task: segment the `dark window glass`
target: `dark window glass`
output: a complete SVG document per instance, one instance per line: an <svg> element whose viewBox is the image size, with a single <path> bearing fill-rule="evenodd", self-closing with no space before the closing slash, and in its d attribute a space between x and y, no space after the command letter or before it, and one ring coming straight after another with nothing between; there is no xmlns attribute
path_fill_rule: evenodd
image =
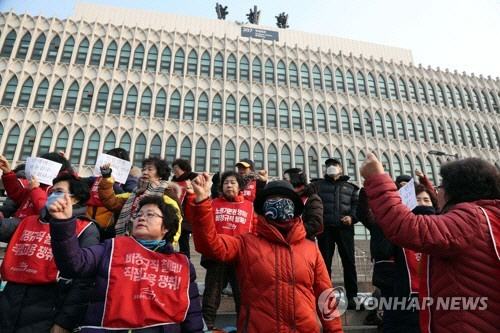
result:
<svg viewBox="0 0 500 333"><path fill-rule="evenodd" d="M31 35L28 31L22 38L18 47L16 58L23 59L25 59L27 55L31 40Z"/></svg>
<svg viewBox="0 0 500 333"><path fill-rule="evenodd" d="M180 115L180 111L181 99L180 94L176 89L172 94L170 100L169 111L169 115L167 116L171 119L179 119Z"/></svg>
<svg viewBox="0 0 500 333"><path fill-rule="evenodd" d="M166 90L162 89L158 92L156 99L155 108L155 117L161 117L161 118L165 117L166 111L167 100L167 96L165 91Z"/></svg>
<svg viewBox="0 0 500 333"><path fill-rule="evenodd" d="M273 62L269 59L268 59L265 64L265 82L269 84L273 84L275 83L274 74L274 66Z"/></svg>
<svg viewBox="0 0 500 333"><path fill-rule="evenodd" d="M11 30L7 36L2 47L0 54L1 57L10 57L14 46L17 35L15 31Z"/></svg>
<svg viewBox="0 0 500 333"><path fill-rule="evenodd" d="M105 66L110 67L114 67L117 54L117 45L114 41L110 43L107 49L105 60Z"/></svg>
<svg viewBox="0 0 500 333"><path fill-rule="evenodd" d="M49 84L47 79L45 79L39 84L33 105L34 108L43 108L45 103L48 91Z"/></svg>
<svg viewBox="0 0 500 333"><path fill-rule="evenodd" d="M100 135L97 130L95 130L90 137L88 142L86 159L85 164L94 166L97 160L97 156L99 151L100 138Z"/></svg>
<svg viewBox="0 0 500 333"><path fill-rule="evenodd" d="M52 94L49 105L49 109L59 110L61 102L64 88L64 85L62 81L63 80L59 80L54 87L52 91Z"/></svg>
<svg viewBox="0 0 500 333"><path fill-rule="evenodd" d="M71 61L72 56L74 48L75 42L73 37L69 37L66 41L65 45L64 45L62 54L60 60L60 62L66 63L70 63ZM88 46L87 44L87 48L88 50Z"/></svg>
<svg viewBox="0 0 500 333"><path fill-rule="evenodd" d="M89 42L87 38L85 38L80 44L78 49L77 54L75 61L76 64L85 64L89 47Z"/></svg>
<svg viewBox="0 0 500 333"><path fill-rule="evenodd" d="M35 44L31 55L31 59L34 60L39 60L41 59L46 40L46 38L45 34L42 33L37 39L35 42Z"/></svg>
<svg viewBox="0 0 500 333"><path fill-rule="evenodd" d="M190 75L197 75L198 60L198 56L195 50L193 50L189 53L188 57L187 70L187 74Z"/></svg>
<svg viewBox="0 0 500 333"><path fill-rule="evenodd" d="M274 102L271 100L269 100L266 106L266 125L269 127L276 127L276 108Z"/></svg>
<svg viewBox="0 0 500 333"><path fill-rule="evenodd" d="M158 51L157 47L153 45L149 50L149 52L147 56L146 69L148 71L156 71L157 62L158 58Z"/></svg>
<svg viewBox="0 0 500 333"><path fill-rule="evenodd" d="M140 107L140 116L149 116L151 115L152 97L152 93L150 89L151 88L146 88L143 93L142 95Z"/></svg>
<svg viewBox="0 0 500 333"><path fill-rule="evenodd" d="M128 115L135 115L138 101L138 92L136 88L135 87L131 87L128 92L127 97L125 110L125 114Z"/></svg>
<svg viewBox="0 0 500 333"><path fill-rule="evenodd" d="M260 59L257 57L254 58L252 65L252 81L255 82L262 82L262 68Z"/></svg>
<svg viewBox="0 0 500 333"><path fill-rule="evenodd" d="M240 80L245 81L249 81L249 62L247 57L243 55L240 61Z"/></svg>
<svg viewBox="0 0 500 333"><path fill-rule="evenodd" d="M76 165L80 164L81 157L83 152L84 140L84 134L82 130L80 129L73 138L72 146L71 150L70 159L70 163Z"/></svg>
<svg viewBox="0 0 500 333"><path fill-rule="evenodd" d="M112 96L110 111L111 114L120 114L121 112L122 105L123 99L123 88L119 84L115 89Z"/></svg>
<svg viewBox="0 0 500 333"><path fill-rule="evenodd" d="M170 72L171 62L171 51L169 47L165 47L165 48L163 51L161 56L160 69L161 72Z"/></svg>
<svg viewBox="0 0 500 333"><path fill-rule="evenodd" d="M253 116L253 125L256 126L262 126L263 124L263 115L262 104L259 98L256 98L254 101L252 110Z"/></svg>
<svg viewBox="0 0 500 333"><path fill-rule="evenodd" d="M100 89L98 93L97 98L95 109L95 112L100 113L105 113L106 111L107 104L109 91L107 84L103 84Z"/></svg>
<svg viewBox="0 0 500 333"><path fill-rule="evenodd" d="M176 52L174 62L174 73L177 74L183 74L184 70L184 59L185 55L183 49L181 48Z"/></svg>
<svg viewBox="0 0 500 333"><path fill-rule="evenodd" d="M200 121L208 121L209 103L208 97L207 97L206 93L203 92L200 96L198 100L198 105L197 120Z"/></svg>
<svg viewBox="0 0 500 333"><path fill-rule="evenodd" d="M89 112L92 104L94 89L93 85L90 81L85 87L82 94L82 98L80 104L80 109L78 110L82 111Z"/></svg>
<svg viewBox="0 0 500 333"><path fill-rule="evenodd" d="M26 107L28 106L31 97L33 86L33 80L29 77L24 83L21 89L20 95L18 99L17 106Z"/></svg>
<svg viewBox="0 0 500 333"><path fill-rule="evenodd" d="M49 48L45 60L51 62L55 62L58 52L60 45L60 37L56 35L51 41L49 45Z"/></svg>
<svg viewBox="0 0 500 333"><path fill-rule="evenodd" d="M135 49L133 61L132 68L136 70L142 70L144 58L145 56L145 52L144 48L142 44L139 44Z"/></svg>
<svg viewBox="0 0 500 333"><path fill-rule="evenodd" d="M212 105L212 121L215 122L221 122L222 120L222 100L219 94L218 94L213 98Z"/></svg>
<svg viewBox="0 0 500 333"><path fill-rule="evenodd" d="M79 92L79 86L77 82L78 81L74 81L69 88L66 99L64 109L70 111L74 111L76 107L77 100Z"/></svg>
<svg viewBox="0 0 500 333"><path fill-rule="evenodd" d="M118 67L124 69L128 69L130 60L131 52L131 47L129 43L127 42L121 49Z"/></svg>
<svg viewBox="0 0 500 333"><path fill-rule="evenodd" d="M236 58L233 56L235 55L230 54L227 61L227 68L226 75L227 79L236 79L237 77L237 65Z"/></svg>
<svg viewBox="0 0 500 333"><path fill-rule="evenodd" d="M47 127L45 131L43 132L38 146L38 150L37 155L39 156L43 154L48 153L50 150L51 142L53 137L53 133L51 127Z"/></svg>
<svg viewBox="0 0 500 333"><path fill-rule="evenodd" d="M9 106L11 106L15 95L18 83L18 78L14 75L8 82L6 88L5 88L1 104Z"/></svg>
<svg viewBox="0 0 500 333"><path fill-rule="evenodd" d="M103 44L101 40L99 38L94 44L92 49L89 65L95 66L99 66L103 51Z"/></svg>
<svg viewBox="0 0 500 333"><path fill-rule="evenodd" d="M192 120L194 119L195 99L193 93L189 91L186 95L184 100L184 104L183 119L186 120Z"/></svg>

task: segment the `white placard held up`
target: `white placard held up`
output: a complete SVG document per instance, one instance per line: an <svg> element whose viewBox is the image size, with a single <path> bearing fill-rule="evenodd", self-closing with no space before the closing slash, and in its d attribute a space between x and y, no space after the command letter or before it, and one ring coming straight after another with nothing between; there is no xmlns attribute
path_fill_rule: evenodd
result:
<svg viewBox="0 0 500 333"><path fill-rule="evenodd" d="M401 197L403 204L404 204L411 210L412 210L419 205L418 204L416 197L415 186L415 182L413 178L409 181L409 182L398 190L399 193Z"/></svg>
<svg viewBox="0 0 500 333"><path fill-rule="evenodd" d="M101 175L100 168L103 165L107 163L111 163L112 175L113 179L121 184L125 183L129 174L132 164L131 162L106 154L99 154L94 170L94 175L99 176Z"/></svg>
<svg viewBox="0 0 500 333"><path fill-rule="evenodd" d="M37 157L28 157L26 161L25 172L26 170L26 177L29 182L31 175L35 175L40 183L48 185L53 185L53 179L56 178L60 171L63 164L49 160Z"/></svg>

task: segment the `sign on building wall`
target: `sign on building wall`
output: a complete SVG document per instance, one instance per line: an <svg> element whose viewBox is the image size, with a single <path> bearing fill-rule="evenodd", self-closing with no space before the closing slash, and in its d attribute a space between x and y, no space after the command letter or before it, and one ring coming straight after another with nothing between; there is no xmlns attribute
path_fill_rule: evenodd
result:
<svg viewBox="0 0 500 333"><path fill-rule="evenodd" d="M259 29L257 29L249 27L241 27L241 36L244 37L258 38L259 39L270 40L279 41L279 33L278 31L274 31Z"/></svg>

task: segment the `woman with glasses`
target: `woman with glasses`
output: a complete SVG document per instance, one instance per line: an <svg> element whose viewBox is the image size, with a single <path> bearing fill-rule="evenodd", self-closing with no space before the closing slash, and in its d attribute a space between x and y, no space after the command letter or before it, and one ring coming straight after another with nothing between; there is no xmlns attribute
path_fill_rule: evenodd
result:
<svg viewBox="0 0 500 333"><path fill-rule="evenodd" d="M49 208L52 219L50 223L51 240L56 264L63 274L73 277L86 277L97 278L94 294L81 329L82 332L113 332L117 333L134 332L146 333L195 332L203 332L203 323L194 267L186 256L173 250L172 241L179 228L179 218L176 207L165 202L161 195L150 195L142 198L133 216L131 237L117 237L88 248L81 248L73 235L76 221L72 216L70 197L66 196L55 201Z"/></svg>

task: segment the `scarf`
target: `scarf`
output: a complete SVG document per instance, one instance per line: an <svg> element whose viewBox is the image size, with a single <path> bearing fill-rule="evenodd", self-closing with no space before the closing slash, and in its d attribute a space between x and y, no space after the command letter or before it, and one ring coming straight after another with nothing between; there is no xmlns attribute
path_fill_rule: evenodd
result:
<svg viewBox="0 0 500 333"><path fill-rule="evenodd" d="M166 240L147 240L139 239L134 237L134 239L138 242L143 246L148 249L154 251L159 248L161 248L166 245Z"/></svg>

